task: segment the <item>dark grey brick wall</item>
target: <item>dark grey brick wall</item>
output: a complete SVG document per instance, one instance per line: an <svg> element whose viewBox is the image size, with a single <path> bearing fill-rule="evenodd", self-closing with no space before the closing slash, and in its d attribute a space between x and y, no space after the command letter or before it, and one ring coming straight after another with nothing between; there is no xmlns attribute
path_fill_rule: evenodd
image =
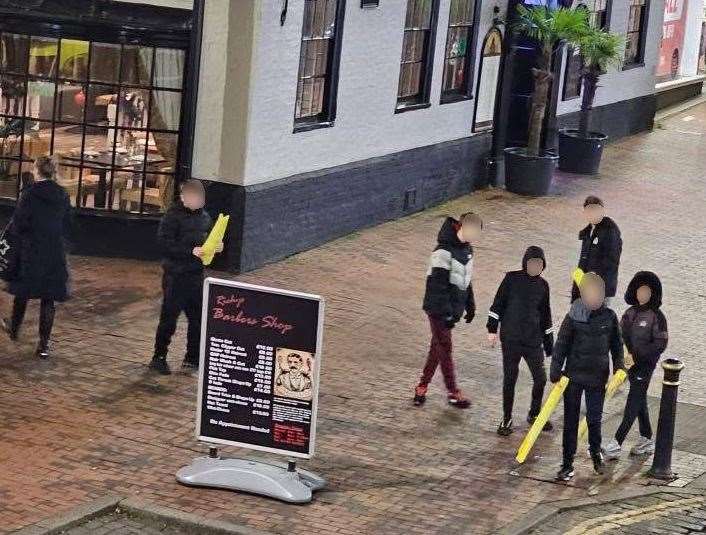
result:
<svg viewBox="0 0 706 535"><path fill-rule="evenodd" d="M469 192L484 183L482 160L489 150L491 137L488 133L472 137L415 149L292 177L262 185L244 188L242 247L236 270L246 271L366 227L397 218Z"/></svg>
<svg viewBox="0 0 706 535"><path fill-rule="evenodd" d="M591 130L605 133L609 136L609 140L613 140L643 131L652 129L656 106L655 94L610 104L594 108L591 123ZM575 112L557 117L558 128L568 128L577 127L579 120L579 113Z"/></svg>

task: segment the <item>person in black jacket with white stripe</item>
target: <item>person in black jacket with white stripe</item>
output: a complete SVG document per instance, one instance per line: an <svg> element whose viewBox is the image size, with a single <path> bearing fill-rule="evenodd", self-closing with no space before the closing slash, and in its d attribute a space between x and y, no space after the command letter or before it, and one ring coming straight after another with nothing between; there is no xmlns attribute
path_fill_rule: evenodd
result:
<svg viewBox="0 0 706 535"><path fill-rule="evenodd" d="M487 324L488 340L493 348L497 342L499 326L503 360L503 419L497 431L502 437L511 434L513 430L512 416L516 381L518 377L520 360L525 359L533 379L532 400L527 420L531 425L540 411L547 378L544 363L544 354L551 356L554 342L550 301L549 284L540 276L546 267L546 260L543 250L536 246L530 246L523 256L521 270L508 272L499 287L489 311ZM548 421L543 429L552 430L552 424Z"/></svg>
<svg viewBox="0 0 706 535"><path fill-rule="evenodd" d="M428 386L438 366L440 365L448 393L448 403L457 408L469 408L470 402L457 387L452 357L452 346L451 331L464 315L467 323L471 322L475 314L475 304L471 280L473 264L473 248L471 244L477 239L482 228L482 219L477 215L471 212L462 215L459 220L447 217L438 235L438 243L431 256L427 277L423 308L429 318L432 336L428 357L414 395L414 404L420 406L425 402Z"/></svg>

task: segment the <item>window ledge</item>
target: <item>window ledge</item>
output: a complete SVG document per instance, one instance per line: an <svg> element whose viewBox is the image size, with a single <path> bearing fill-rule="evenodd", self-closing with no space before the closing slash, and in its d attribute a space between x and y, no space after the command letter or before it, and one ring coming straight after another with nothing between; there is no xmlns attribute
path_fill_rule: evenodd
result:
<svg viewBox="0 0 706 535"><path fill-rule="evenodd" d="M423 102L425 103L410 104L406 104L398 105L395 110L395 114L421 109L425 109L431 107L431 102Z"/></svg>
<svg viewBox="0 0 706 535"><path fill-rule="evenodd" d="M567 102L579 99L580 97L581 99L581 94L579 94L579 95L567 97L562 97L562 101L565 102Z"/></svg>
<svg viewBox="0 0 706 535"><path fill-rule="evenodd" d="M459 102L468 101L473 99L473 95L469 95L453 94L455 95L442 96L440 100L441 105Z"/></svg>
<svg viewBox="0 0 706 535"><path fill-rule="evenodd" d="M622 71L626 71L634 69L646 67L644 62L639 62L637 63L627 64L622 66Z"/></svg>
<svg viewBox="0 0 706 535"><path fill-rule="evenodd" d="M305 123L295 124L293 131L295 133L303 132L325 128L334 127L334 121L320 121L322 122Z"/></svg>

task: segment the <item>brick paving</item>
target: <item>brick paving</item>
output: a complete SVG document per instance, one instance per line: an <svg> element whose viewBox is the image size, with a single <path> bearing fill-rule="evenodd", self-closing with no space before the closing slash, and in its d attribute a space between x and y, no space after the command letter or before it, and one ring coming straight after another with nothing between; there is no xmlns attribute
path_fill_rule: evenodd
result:
<svg viewBox="0 0 706 535"><path fill-rule="evenodd" d="M173 475L204 449L193 440L195 379L182 374L160 379L146 373L158 308L159 267L151 263L110 259L73 258L75 298L58 311L55 356L47 363L32 358L35 323L28 324L18 346L0 340L0 534L8 532L107 494L136 495L166 507L283 534L491 534L543 502L646 484L640 473L647 460L619 463L615 477L597 483L582 457L576 479L569 487L548 482L533 471L551 473L556 469L560 432L541 436L528 469L513 476L512 460L522 432L504 440L495 434L501 403L500 350L483 349L484 313L505 270L516 269L526 245L538 244L547 252L555 322L567 311L570 273L577 256L580 203L588 192L600 195L623 230L625 244L620 284L622 290L636 269L653 269L661 275L665 289L665 311L671 326L670 352L686 362L679 401L706 407L706 370L703 366L706 296L702 271L706 229L704 202L706 195L706 105L667 120L660 129L608 146L600 179L558 175L554 195L539 199L518 198L499 190L483 191L410 217L364 231L244 275L239 280L318 293L328 300L316 456L306 467L328 477L329 485L309 506L294 506L246 495L178 486ZM427 320L420 309L426 264L442 215L472 209L484 215L487 230L478 249L474 282L480 317L469 327L461 326L454 335L460 385L473 397L473 409L463 412L445 406L440 378L436 378L424 409L410 407L410 396L428 345ZM529 401L528 374L522 369L515 419L520 421ZM698 451L685 458L693 478L706 471ZM170 358L176 366L183 356L176 349ZM246 454L226 447L224 454ZM660 395L657 381L649 394ZM183 344L183 328L175 345ZM621 397L610 410L619 410Z"/></svg>
<svg viewBox="0 0 706 535"><path fill-rule="evenodd" d="M139 517L130 515L119 511L115 511L75 527L63 531L61 535L191 535L193 531L172 526L166 523L157 523L146 521Z"/></svg>

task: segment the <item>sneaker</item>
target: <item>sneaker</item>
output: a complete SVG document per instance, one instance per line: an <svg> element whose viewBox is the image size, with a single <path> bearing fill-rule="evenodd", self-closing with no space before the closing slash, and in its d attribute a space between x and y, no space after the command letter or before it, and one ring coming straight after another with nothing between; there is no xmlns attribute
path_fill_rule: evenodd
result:
<svg viewBox="0 0 706 535"><path fill-rule="evenodd" d="M604 472L604 463L603 456L601 452L591 453L591 458L593 462L594 471L601 476Z"/></svg>
<svg viewBox="0 0 706 535"><path fill-rule="evenodd" d="M48 344L45 344L39 343L37 347L35 352L36 356L40 358L41 359L48 359L50 356L50 352Z"/></svg>
<svg viewBox="0 0 706 535"><path fill-rule="evenodd" d="M645 437L641 437L631 449L629 454L633 456L646 455L654 453L655 445L653 440Z"/></svg>
<svg viewBox="0 0 706 535"><path fill-rule="evenodd" d="M621 454L621 446L614 437L601 449L606 459L610 461L618 460Z"/></svg>
<svg viewBox="0 0 706 535"><path fill-rule="evenodd" d="M149 369L153 370L162 375L170 375L171 371L165 357L154 356L149 364Z"/></svg>
<svg viewBox="0 0 706 535"><path fill-rule="evenodd" d="M460 390L456 390L453 392L449 392L447 399L449 404L457 408L461 409L465 409L469 408L471 404L469 399L468 399L462 394Z"/></svg>
<svg viewBox="0 0 706 535"><path fill-rule="evenodd" d="M17 331L13 331L11 327L11 321L4 318L0 320L0 328L8 335L9 339L13 341L17 341L18 337Z"/></svg>
<svg viewBox="0 0 706 535"><path fill-rule="evenodd" d="M426 396L428 387L424 385L418 385L415 389L414 393L413 404L416 406L420 406L424 404L426 400Z"/></svg>
<svg viewBox="0 0 706 535"><path fill-rule="evenodd" d="M558 481L568 481L573 478L575 473L572 465L562 465L561 469L560 469L555 478Z"/></svg>
<svg viewBox="0 0 706 535"><path fill-rule="evenodd" d="M187 357L183 360L182 365L182 370L187 371L191 371L198 370L199 368L199 362L191 359Z"/></svg>
<svg viewBox="0 0 706 535"><path fill-rule="evenodd" d="M542 429L542 431L549 432L547 431L552 431L554 428L552 423L548 420L544 425ZM536 416L534 416L528 415L527 420L528 424L533 425L536 419Z"/></svg>
<svg viewBox="0 0 706 535"><path fill-rule="evenodd" d="M512 419L507 420L502 420L497 430L497 434L501 436L508 436L513 433L513 425Z"/></svg>

